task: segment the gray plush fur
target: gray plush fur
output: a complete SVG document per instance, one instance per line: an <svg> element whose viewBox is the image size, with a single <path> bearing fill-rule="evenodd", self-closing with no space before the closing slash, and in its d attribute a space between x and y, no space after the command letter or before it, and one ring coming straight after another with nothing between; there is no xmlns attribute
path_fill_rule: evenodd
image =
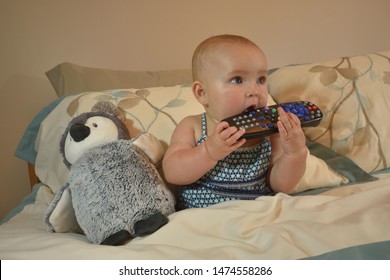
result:
<svg viewBox="0 0 390 280"><path fill-rule="evenodd" d="M155 167L138 147L134 146L130 140L118 140L89 149L73 164L70 170L69 184L72 196L72 201L78 223L92 242L99 244L110 235L124 229L134 236L134 224L138 221L145 219L155 213L160 213L168 215L174 212L174 199L172 194L165 186Z"/></svg>

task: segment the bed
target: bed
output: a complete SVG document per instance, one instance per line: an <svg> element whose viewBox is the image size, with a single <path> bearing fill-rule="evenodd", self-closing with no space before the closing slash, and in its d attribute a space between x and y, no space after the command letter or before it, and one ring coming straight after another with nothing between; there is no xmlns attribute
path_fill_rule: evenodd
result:
<svg viewBox="0 0 390 280"><path fill-rule="evenodd" d="M56 218L57 232L49 232L43 217L56 192L66 183L68 172L59 152L59 138L72 117L90 110L95 103L102 100L110 102L121 109L127 121L131 136L146 132L155 136L165 148L169 145L170 135L177 124L185 115L198 113L203 110L191 94L191 72L187 70L148 72L118 71L92 68L70 63L61 63L46 73L59 98L48 105L32 120L18 146L15 155L28 163L32 185L32 192L2 220L0 228L0 259L244 259L288 260L293 259L390 259L390 125L388 121L390 110L390 50L385 52L339 58L321 62L286 66L270 70L268 81L270 100L279 103L300 100L310 100L323 110L324 118L318 127L305 129L309 151L306 173L293 194L288 195L280 193L270 197L260 197L252 201L240 200L222 203L203 209L188 209L172 213L167 224L151 235L135 238L125 245L116 247L91 244L84 235L76 231L61 230L61 214ZM166 184L174 192L176 187ZM161 171L161 162L155 165Z"/></svg>

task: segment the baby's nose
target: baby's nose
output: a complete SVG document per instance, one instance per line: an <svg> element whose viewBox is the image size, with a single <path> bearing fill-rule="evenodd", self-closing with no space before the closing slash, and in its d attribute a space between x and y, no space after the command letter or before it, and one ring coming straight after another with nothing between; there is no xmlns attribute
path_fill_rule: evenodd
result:
<svg viewBox="0 0 390 280"><path fill-rule="evenodd" d="M246 95L247 97L256 96L258 95L260 91L259 90L257 85L256 84L254 85L250 84L250 86L249 84L246 90Z"/></svg>

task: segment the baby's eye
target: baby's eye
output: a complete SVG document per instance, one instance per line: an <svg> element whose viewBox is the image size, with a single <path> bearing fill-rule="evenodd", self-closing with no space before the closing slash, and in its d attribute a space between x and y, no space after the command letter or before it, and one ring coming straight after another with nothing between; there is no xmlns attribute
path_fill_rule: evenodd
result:
<svg viewBox="0 0 390 280"><path fill-rule="evenodd" d="M234 77L231 81L231 83L236 84L242 84L243 82L243 81L241 77Z"/></svg>
<svg viewBox="0 0 390 280"><path fill-rule="evenodd" d="M265 84L266 82L266 77L265 76L261 76L258 80L258 83L261 84Z"/></svg>

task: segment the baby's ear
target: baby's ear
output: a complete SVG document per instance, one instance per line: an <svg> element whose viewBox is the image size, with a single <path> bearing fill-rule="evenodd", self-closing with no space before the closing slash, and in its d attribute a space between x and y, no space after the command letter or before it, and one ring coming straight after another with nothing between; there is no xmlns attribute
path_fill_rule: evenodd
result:
<svg viewBox="0 0 390 280"><path fill-rule="evenodd" d="M192 85L192 90L195 97L199 103L203 105L207 105L207 98L205 90L202 82L200 81L194 81Z"/></svg>

